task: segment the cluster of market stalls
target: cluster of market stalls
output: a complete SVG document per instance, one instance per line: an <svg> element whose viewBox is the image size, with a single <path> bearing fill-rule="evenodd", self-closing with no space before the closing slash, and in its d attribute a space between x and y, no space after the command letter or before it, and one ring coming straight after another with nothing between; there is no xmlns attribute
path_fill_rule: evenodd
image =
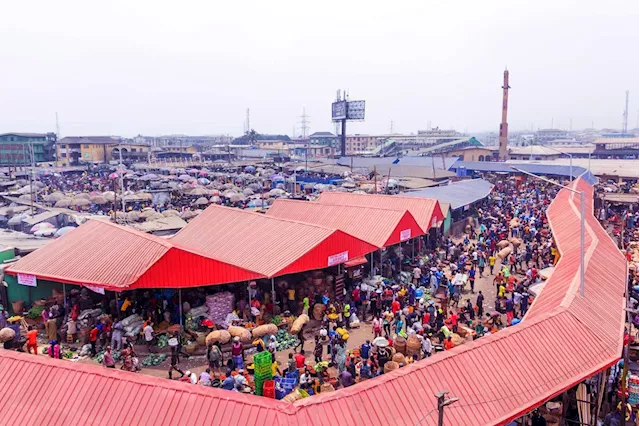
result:
<svg viewBox="0 0 640 426"><path fill-rule="evenodd" d="M399 246L409 256L433 235L432 227L444 219L437 200L393 196L338 193L324 193L317 202L278 200L267 215L238 209L212 205L171 238L161 238L104 220L91 220L44 247L20 259L6 268L6 280L9 285L9 301L14 301L16 295L29 303L37 297L45 297L69 284L85 287L116 299L120 292L139 289L189 289L206 287L207 295L223 290L235 293L236 299L252 297L247 285L261 288L274 297L277 289L281 295L287 287L302 285L309 277L300 274L321 270L333 277L331 288L318 289L331 298L340 298L345 268L353 267L365 271L364 264L379 261L375 253L396 252Z"/></svg>

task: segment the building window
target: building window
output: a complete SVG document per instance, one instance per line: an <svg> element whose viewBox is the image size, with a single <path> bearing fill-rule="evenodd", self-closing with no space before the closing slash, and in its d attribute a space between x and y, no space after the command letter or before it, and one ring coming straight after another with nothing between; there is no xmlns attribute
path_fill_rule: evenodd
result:
<svg viewBox="0 0 640 426"><path fill-rule="evenodd" d="M68 157L67 156L67 154L65 153L61 153L61 157L64 158Z"/></svg>
<svg viewBox="0 0 640 426"><path fill-rule="evenodd" d="M66 145L63 144L59 146L62 148L66 148Z"/></svg>
<svg viewBox="0 0 640 426"><path fill-rule="evenodd" d="M131 151L132 152L136 152L136 148L132 148Z"/></svg>
<svg viewBox="0 0 640 426"><path fill-rule="evenodd" d="M84 146L85 149L88 149L89 147L88 143L87 145L86 143Z"/></svg>

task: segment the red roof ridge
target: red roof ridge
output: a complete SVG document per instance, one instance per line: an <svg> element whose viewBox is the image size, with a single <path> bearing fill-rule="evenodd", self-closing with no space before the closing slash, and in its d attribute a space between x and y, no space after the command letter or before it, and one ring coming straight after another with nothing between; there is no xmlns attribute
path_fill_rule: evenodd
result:
<svg viewBox="0 0 640 426"><path fill-rule="evenodd" d="M159 237L134 229L130 227L111 222L111 220L95 219L89 219L88 223L99 223L107 225L129 233L148 240L159 244L169 249L173 246L169 241ZM66 233L63 237L67 235Z"/></svg>
<svg viewBox="0 0 640 426"><path fill-rule="evenodd" d="M351 208L363 210L380 210L399 214L403 214L406 212L410 213L408 209L403 212L402 210L398 209L394 209L382 207L369 207L357 205L331 204L321 204L314 201L308 201L288 199L279 198L275 200L275 202L294 203L307 203L311 205L324 205L338 207ZM399 197L402 198L411 198L416 199L413 197ZM354 194L357 195L371 195L369 194Z"/></svg>

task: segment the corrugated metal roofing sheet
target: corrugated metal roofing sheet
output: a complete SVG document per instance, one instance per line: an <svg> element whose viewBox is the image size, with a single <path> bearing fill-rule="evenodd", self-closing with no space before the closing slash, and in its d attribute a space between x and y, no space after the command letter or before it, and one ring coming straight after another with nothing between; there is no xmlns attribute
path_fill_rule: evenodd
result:
<svg viewBox="0 0 640 426"><path fill-rule="evenodd" d="M439 221L444 218L437 199L432 199L418 198L402 196L395 196L376 194L358 194L339 192L323 192L317 200L318 203L339 205L369 207L373 208L390 209L410 212L425 233Z"/></svg>
<svg viewBox="0 0 640 426"><path fill-rule="evenodd" d="M406 211L354 206L332 205L312 202L277 199L267 212L267 216L310 223L330 228L338 229L376 246L381 249L424 234L422 230L410 212Z"/></svg>
<svg viewBox="0 0 640 426"><path fill-rule="evenodd" d="M199 252L260 273L270 277L323 268L335 265L377 250L376 246L361 240L342 231L305 223L280 219L238 209L212 205L194 219L170 240L181 247L191 248Z"/></svg>
<svg viewBox="0 0 640 426"><path fill-rule="evenodd" d="M456 161L449 169L456 170L459 168L464 168L468 170L481 172L508 173L516 173L513 169L513 167L535 174L541 175L564 176L571 176L571 167L567 165L539 164L535 163L501 162L486 162ZM593 184L598 180L588 170L583 167L573 165L573 178L581 177L591 184Z"/></svg>
<svg viewBox="0 0 640 426"><path fill-rule="evenodd" d="M174 247L168 240L160 238L102 220L91 220L54 241L44 247L22 258L8 268L6 272L14 275L18 273L34 275L38 278L81 285L86 284L99 286L111 290L122 290L130 288L167 288L190 287L243 281L263 277L263 275L201 255L191 250Z"/></svg>
<svg viewBox="0 0 640 426"><path fill-rule="evenodd" d="M592 204L588 205L586 230L589 235L586 251L586 296L579 296L575 278L579 260L574 241L579 214L574 201L564 189L549 207L548 213L562 257L542 293L551 289L551 296L543 303L536 301L522 323L351 387L301 400L291 404L264 398L171 382L162 379L0 350L0 386L13 391L0 394L0 404L10 424L44 417L50 425L77 423L102 424L106 420L128 424L174 425L199 423L220 424L325 425L329 419L340 425L437 425L436 391L447 390L460 400L445 410L445 424L454 426L504 424L616 362L620 356L624 318L622 293L626 284L626 262L591 212ZM577 185L592 201L592 189L581 180ZM31 384L44 379L55 388L41 387L34 391Z"/></svg>
<svg viewBox="0 0 640 426"><path fill-rule="evenodd" d="M450 203L452 211L488 197L493 187L491 183L482 179L472 179L451 183L447 185L427 188L417 191L408 192L403 196L436 199L441 202Z"/></svg>

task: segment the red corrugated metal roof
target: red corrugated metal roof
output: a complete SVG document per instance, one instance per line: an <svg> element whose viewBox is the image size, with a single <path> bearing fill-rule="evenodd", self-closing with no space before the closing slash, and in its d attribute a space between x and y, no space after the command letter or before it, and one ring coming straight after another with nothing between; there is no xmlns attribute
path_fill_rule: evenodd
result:
<svg viewBox="0 0 640 426"><path fill-rule="evenodd" d="M238 209L212 205L203 212L172 238L171 241L181 247L193 248L199 252L260 273L270 277L323 268L341 263L374 251L377 247L342 231L305 223L268 217L262 214Z"/></svg>
<svg viewBox="0 0 640 426"><path fill-rule="evenodd" d="M7 272L13 275L18 273L34 275L38 278L81 285L86 284L99 286L111 290L121 290L131 288L166 288L189 287L244 281L262 277L261 274L208 257L203 256L191 250L176 247L167 240L102 220L91 220L74 230L66 234L40 249L22 258L8 268Z"/></svg>
<svg viewBox="0 0 640 426"><path fill-rule="evenodd" d="M445 425L500 425L520 416L547 400L616 362L620 357L624 319L623 294L626 283L626 261L592 214L592 189L578 181L579 188L588 191L586 231L589 235L586 251L586 297L580 297L575 279L579 263L575 243L578 212L575 200L563 190L549 207L548 214L562 258L542 292L550 291L549 296L536 300L522 323L387 374L335 392L323 394L288 404L268 399L180 384L134 374L75 364L0 350L0 386L13 390L0 395L0 404L8 414L9 423L24 422L24 413L37 418L46 418L50 425L77 423L99 424L111 416L127 424L192 424L202 418L215 424L234 424L243 422L278 425L324 425L329 420L341 425L437 425L436 391L447 390L460 400L445 410ZM31 384L44 378L56 388L41 387L41 394L33 394Z"/></svg>
<svg viewBox="0 0 640 426"><path fill-rule="evenodd" d="M325 204L356 206L409 211L418 223L425 234L429 231L431 227L436 226L437 222L444 219L438 200L433 199L396 196L373 194L358 194L339 192L323 192L318 199L317 202Z"/></svg>
<svg viewBox="0 0 640 426"><path fill-rule="evenodd" d="M329 228L338 229L376 246L380 248L390 246L424 234L421 228L409 211L353 206L321 204L313 202L277 199L267 212L267 216L315 224Z"/></svg>

